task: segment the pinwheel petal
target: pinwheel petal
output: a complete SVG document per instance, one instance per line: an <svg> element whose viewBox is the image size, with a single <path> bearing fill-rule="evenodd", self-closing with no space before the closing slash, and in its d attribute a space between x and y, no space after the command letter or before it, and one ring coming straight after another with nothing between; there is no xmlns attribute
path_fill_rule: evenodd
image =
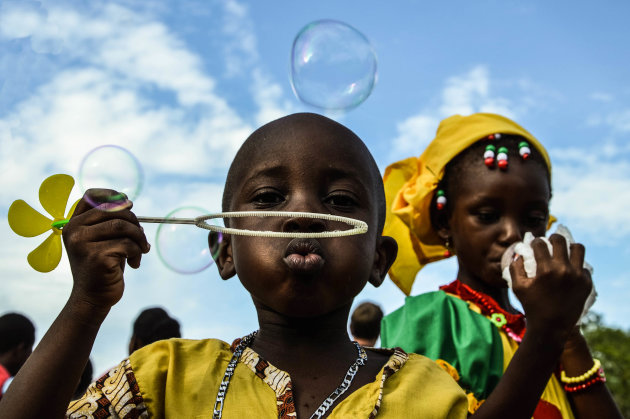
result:
<svg viewBox="0 0 630 419"><path fill-rule="evenodd" d="M54 232L49 235L47 239L29 254L27 258L29 263L36 271L44 273L49 272L56 268L61 259L62 252L61 235Z"/></svg>
<svg viewBox="0 0 630 419"><path fill-rule="evenodd" d="M78 200L74 202L74 203L71 207L66 216L66 219L70 219L73 214L80 200L79 198Z"/></svg>
<svg viewBox="0 0 630 419"><path fill-rule="evenodd" d="M63 219L69 196L75 182L71 176L63 174L57 174L49 177L42 182L39 191L39 200L45 210L56 219Z"/></svg>
<svg viewBox="0 0 630 419"><path fill-rule="evenodd" d="M18 235L26 237L32 237L37 236L45 232L51 228L52 220L46 217L34 209L23 200L16 200L11 205L8 212L8 221L11 228Z"/></svg>

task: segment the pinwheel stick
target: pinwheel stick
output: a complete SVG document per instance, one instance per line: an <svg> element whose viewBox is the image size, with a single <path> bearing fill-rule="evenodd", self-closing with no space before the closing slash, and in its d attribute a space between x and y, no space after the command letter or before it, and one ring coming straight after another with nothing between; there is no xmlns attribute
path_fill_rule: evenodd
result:
<svg viewBox="0 0 630 419"><path fill-rule="evenodd" d="M194 218L174 218L152 217L137 217L139 222L148 223L189 224L218 233L235 235L259 237L302 238L325 238L347 236L367 233L368 227L365 222L351 218L328 214L301 212L267 211L240 211L238 212L228 212L204 215ZM318 232L291 232L259 231L226 227L210 224L206 221L213 219L220 218L241 218L244 217L291 217L321 219L340 222L347 224L354 228L343 230L338 230ZM66 219L53 222L51 226L60 229L70 220Z"/></svg>

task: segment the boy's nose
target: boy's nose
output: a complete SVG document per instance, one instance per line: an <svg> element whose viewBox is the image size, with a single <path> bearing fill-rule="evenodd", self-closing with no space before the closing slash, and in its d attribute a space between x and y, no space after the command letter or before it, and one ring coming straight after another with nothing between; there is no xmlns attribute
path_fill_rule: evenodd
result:
<svg viewBox="0 0 630 419"><path fill-rule="evenodd" d="M283 232L322 232L327 230L326 226L325 221L321 219L301 217L289 217L283 222L282 229Z"/></svg>

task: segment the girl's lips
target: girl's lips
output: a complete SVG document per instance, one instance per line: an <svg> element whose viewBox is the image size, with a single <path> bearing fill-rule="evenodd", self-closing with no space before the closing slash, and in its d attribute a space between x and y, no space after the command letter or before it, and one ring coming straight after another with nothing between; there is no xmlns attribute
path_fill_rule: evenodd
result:
<svg viewBox="0 0 630 419"><path fill-rule="evenodd" d="M312 274L321 270L325 263L322 248L318 241L314 239L293 239L288 245L285 254L284 261L291 270L298 273L307 274Z"/></svg>

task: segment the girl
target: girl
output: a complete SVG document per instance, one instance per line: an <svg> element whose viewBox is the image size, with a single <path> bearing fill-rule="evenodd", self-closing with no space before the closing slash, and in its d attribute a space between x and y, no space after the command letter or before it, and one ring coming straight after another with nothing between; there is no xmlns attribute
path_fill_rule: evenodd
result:
<svg viewBox="0 0 630 419"><path fill-rule="evenodd" d="M384 175L388 212L384 234L396 238L400 254L388 274L404 293L409 293L417 272L428 263L456 255L458 262L458 278L438 291L407 298L404 306L384 318L381 338L383 347L400 346L403 350L423 354L435 360L457 380L469 397L469 412L473 413L498 385L525 335L546 321L552 321L556 332L547 336L549 352L557 345L560 349L556 355L542 351L537 357L559 357L557 374L552 375L533 414L533 418L621 417L604 383L605 378L599 362L592 358L586 343L575 324L591 282L582 268L583 246L572 244L569 256L563 237L551 235L554 256L570 260L572 267L587 277L582 283L567 283L573 292L551 294L543 290L545 279L556 267L544 243L539 239L532 244L539 268L535 278L524 278L522 258L511 265L512 278L519 271L522 280L512 286L521 303L528 319L510 304L507 285L501 276L501 256L511 244L522 240L527 230L537 237L543 236L553 219L547 211L551 194L551 164L545 149L530 133L509 119L493 114L475 114L467 117L455 115L441 122L435 138L419 158L410 158L390 165ZM560 305L574 313L572 321L564 323L549 318L547 309ZM519 390L524 394L531 390L524 385Z"/></svg>

